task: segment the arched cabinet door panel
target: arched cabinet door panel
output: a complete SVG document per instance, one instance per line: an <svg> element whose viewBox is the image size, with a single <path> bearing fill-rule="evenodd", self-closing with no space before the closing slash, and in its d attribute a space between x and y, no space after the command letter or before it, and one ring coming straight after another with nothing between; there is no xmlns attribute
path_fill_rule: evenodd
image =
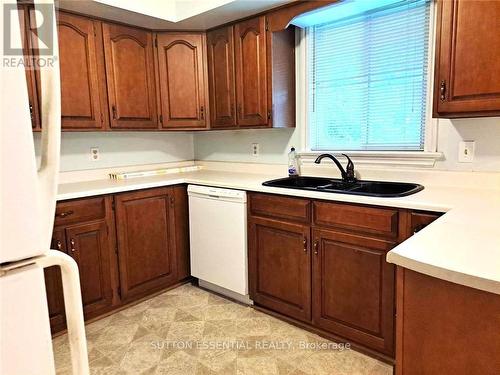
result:
<svg viewBox="0 0 500 375"><path fill-rule="evenodd" d="M17 5L19 18L24 60L28 94L28 108L29 108L32 125L32 129L35 131L40 131L39 104L35 69L29 64L30 58L34 57L34 52L32 48L32 42L30 29L29 10L27 5L18 3Z"/></svg>
<svg viewBox="0 0 500 375"><path fill-rule="evenodd" d="M233 26L230 26L211 31L207 33L207 52L208 60L209 88L211 119L211 128L229 128L237 126L236 118L235 87L234 58L234 47Z"/></svg>
<svg viewBox="0 0 500 375"><path fill-rule="evenodd" d="M198 33L187 34L183 33L158 33L157 38L157 45L162 117L162 127L168 129L203 128L207 127L208 110L206 102L207 95L206 90L206 68L204 54L205 43L203 35Z"/></svg>
<svg viewBox="0 0 500 375"><path fill-rule="evenodd" d="M241 126L267 126L269 117L267 105L267 74L266 51L266 37L265 16L260 17L241 22L235 25L235 51L236 73L237 111L238 124Z"/></svg>
<svg viewBox="0 0 500 375"><path fill-rule="evenodd" d="M84 17L58 11L57 18L60 74L61 78L61 123L63 130L101 130L107 128L108 124L107 107L107 96L105 84L104 59L103 52L101 22ZM39 49L34 9L30 7L29 18L29 46L31 54L36 56ZM36 79L36 104L31 103L32 115L37 124L42 111L39 101L41 94L39 69L34 69L33 73Z"/></svg>
<svg viewBox="0 0 500 375"><path fill-rule="evenodd" d="M112 128L123 129L145 129L158 128L158 120L156 108L156 94L154 76L153 49L152 34L145 30L104 23L103 31L110 116Z"/></svg>
<svg viewBox="0 0 500 375"><path fill-rule="evenodd" d="M58 26L59 49L61 76L61 105L62 125L63 129L102 129L107 125L106 100L103 48L102 43L101 23L90 19L64 13L59 13L57 22Z"/></svg>

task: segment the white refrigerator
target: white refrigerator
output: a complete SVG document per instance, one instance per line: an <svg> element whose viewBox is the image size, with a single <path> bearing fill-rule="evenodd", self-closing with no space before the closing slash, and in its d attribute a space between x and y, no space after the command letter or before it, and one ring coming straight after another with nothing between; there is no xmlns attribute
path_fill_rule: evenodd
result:
<svg viewBox="0 0 500 375"><path fill-rule="evenodd" d="M57 36L53 0L34 0L37 25L46 24L39 31L39 39L52 43L52 55L44 58L53 58L55 63L50 67L40 68L42 128L42 139L40 167L36 163L30 116L26 79L22 57L16 56L7 48L7 44L13 48L21 46L21 33L15 0L2 0L0 38L3 42L1 66L0 183L0 374L17 375L41 374L50 375L55 373L43 268L54 265L61 267L65 303L73 369L73 374L87 375L89 371L77 264L68 255L49 249L55 210L59 164L60 140L60 119L61 107Z"/></svg>

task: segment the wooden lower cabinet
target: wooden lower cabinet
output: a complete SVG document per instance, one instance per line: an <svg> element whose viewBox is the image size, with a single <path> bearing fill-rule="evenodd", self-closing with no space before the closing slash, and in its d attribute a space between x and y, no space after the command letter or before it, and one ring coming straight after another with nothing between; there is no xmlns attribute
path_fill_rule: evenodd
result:
<svg viewBox="0 0 500 375"><path fill-rule="evenodd" d="M66 323L61 274L59 267L53 266L54 267L49 267L44 270L45 281L50 323L51 329L53 333L63 330L65 327ZM61 251L66 253L66 243L64 229L54 229L51 248L57 250Z"/></svg>
<svg viewBox="0 0 500 375"><path fill-rule="evenodd" d="M394 266L385 261L386 253L396 244L386 240L334 231L313 228L313 270L312 274L313 300L312 308L313 316L313 324L318 327L341 337L347 338L369 348L392 356L394 345Z"/></svg>
<svg viewBox="0 0 500 375"><path fill-rule="evenodd" d="M495 294L439 279L398 266L397 275L397 326L396 375L442 375L446 374L461 375L477 374L486 375L498 375L500 371L500 336L498 330L500 326L500 296Z"/></svg>
<svg viewBox="0 0 500 375"><path fill-rule="evenodd" d="M124 301L141 296L152 289L159 289L175 282L177 277L176 266L176 258L174 252L175 241L173 233L174 218L173 213L173 195L170 188L160 188L121 194L115 196L116 208L116 217L121 296Z"/></svg>
<svg viewBox="0 0 500 375"><path fill-rule="evenodd" d="M442 214L436 213L289 197L272 194L250 193L248 197L248 254L250 295L256 306L276 313L299 325L335 340L350 342L356 349L393 363L395 348L395 266L386 262L386 254L399 243L423 228Z"/></svg>
<svg viewBox="0 0 500 375"><path fill-rule="evenodd" d="M250 288L250 294L253 301L281 313L303 321L311 321L311 279L310 230L308 226L280 221L258 218L252 218L249 223L249 241L250 245L249 260Z"/></svg>
<svg viewBox="0 0 500 375"><path fill-rule="evenodd" d="M85 319L93 318L110 310L113 304L113 271L110 260L112 251L109 244L106 221L101 220L92 222L76 224L64 227L56 227L53 233L52 248L66 253L72 257L78 264L83 307ZM60 269L54 266L45 270L45 279L50 321L52 332L55 333L65 329L66 322Z"/></svg>
<svg viewBox="0 0 500 375"><path fill-rule="evenodd" d="M409 224L410 228L409 233L410 236L418 232L423 229L434 221L443 214L438 213L422 212L409 212L410 217Z"/></svg>
<svg viewBox="0 0 500 375"><path fill-rule="evenodd" d="M177 269L177 281L185 280L190 277L190 254L189 231L189 212L187 188L187 185L178 185L171 188L174 200L174 226L175 246Z"/></svg>
<svg viewBox="0 0 500 375"><path fill-rule="evenodd" d="M86 318L94 317L106 311L111 307L113 294L112 284L112 275L110 263L110 256L111 250L108 243L107 228L105 221L89 222L70 226L65 229L68 253L74 258L78 265L79 271L84 314Z"/></svg>
<svg viewBox="0 0 500 375"><path fill-rule="evenodd" d="M78 263L85 320L90 319L106 313L124 304L173 285L190 276L189 253L188 204L186 186L179 185L171 187L145 190L119 194L115 197L110 195L59 202L56 211L56 226L53 233L52 248L69 254ZM65 329L66 322L60 270L56 267L51 267L45 270L45 280L52 333ZM112 209L115 198L116 209Z"/></svg>
<svg viewBox="0 0 500 375"><path fill-rule="evenodd" d="M114 228L114 222L110 196L103 197L80 199L58 203L56 210L56 226L53 231L52 248L66 253L72 257L78 264L83 307L85 320L93 318L111 310L116 302L113 292L114 288L114 275L115 269L112 264L114 241L109 234L110 228ZM59 267L50 267L45 270L45 277L49 314L52 332L54 333L65 329L66 323L61 277Z"/></svg>

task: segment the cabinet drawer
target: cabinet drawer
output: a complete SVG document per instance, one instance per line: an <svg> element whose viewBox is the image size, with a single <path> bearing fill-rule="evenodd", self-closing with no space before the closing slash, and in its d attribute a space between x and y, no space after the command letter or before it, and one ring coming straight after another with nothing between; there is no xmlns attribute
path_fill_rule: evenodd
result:
<svg viewBox="0 0 500 375"><path fill-rule="evenodd" d="M442 215L438 213L416 212L411 212L410 217L410 231L409 235L412 235L418 232L434 221Z"/></svg>
<svg viewBox="0 0 500 375"><path fill-rule="evenodd" d="M304 199L265 194L251 194L249 201L250 216L256 216L286 219L306 223L310 222L310 211L311 201Z"/></svg>
<svg viewBox="0 0 500 375"><path fill-rule="evenodd" d="M319 201L313 202L313 221L316 226L332 227L350 230L362 233L374 234L380 236L393 238L398 235L398 211L394 209L378 208L327 202Z"/></svg>
<svg viewBox="0 0 500 375"><path fill-rule="evenodd" d="M105 217L105 196L100 196L102 197L89 198L67 201L58 203L56 207L55 221L55 225L62 225L79 222L83 222L97 219L101 219Z"/></svg>

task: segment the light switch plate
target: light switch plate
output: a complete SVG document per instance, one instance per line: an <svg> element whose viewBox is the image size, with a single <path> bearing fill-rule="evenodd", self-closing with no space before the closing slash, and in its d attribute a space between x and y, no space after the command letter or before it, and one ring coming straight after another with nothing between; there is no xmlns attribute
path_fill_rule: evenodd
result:
<svg viewBox="0 0 500 375"><path fill-rule="evenodd" d="M459 142L459 148L458 161L462 163L472 163L474 159L475 147L475 142L473 141L463 141Z"/></svg>

